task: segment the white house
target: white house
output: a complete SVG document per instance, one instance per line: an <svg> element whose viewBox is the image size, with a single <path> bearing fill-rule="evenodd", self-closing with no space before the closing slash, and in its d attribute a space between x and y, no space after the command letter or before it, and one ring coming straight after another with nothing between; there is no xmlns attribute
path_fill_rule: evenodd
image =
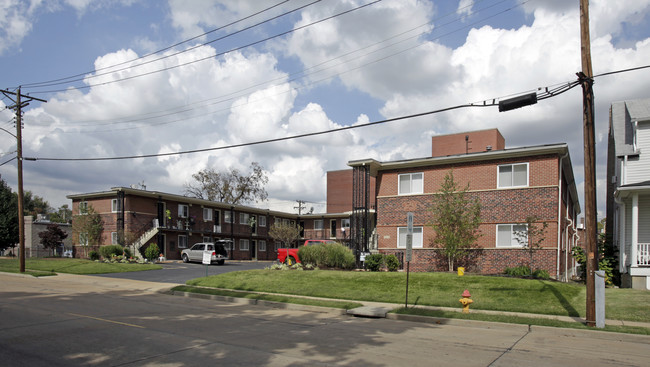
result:
<svg viewBox="0 0 650 367"><path fill-rule="evenodd" d="M608 149L608 187L607 210L608 230L612 231L612 242L619 251L622 286L650 290L650 98L612 103L610 110L610 125Z"/></svg>

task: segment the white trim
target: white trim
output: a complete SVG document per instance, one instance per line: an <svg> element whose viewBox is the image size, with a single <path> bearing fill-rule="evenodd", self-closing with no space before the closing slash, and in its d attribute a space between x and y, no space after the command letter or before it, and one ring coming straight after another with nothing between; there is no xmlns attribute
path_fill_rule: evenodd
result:
<svg viewBox="0 0 650 367"><path fill-rule="evenodd" d="M117 213L118 211L118 207L119 207L118 203L118 199L111 199L111 212L113 213Z"/></svg>
<svg viewBox="0 0 650 367"><path fill-rule="evenodd" d="M413 229L412 248L423 248L423 226L414 226ZM406 238L406 232L408 231L408 227L397 227L397 239L396 248L406 248L406 241L402 244L400 244L402 238ZM400 231L404 232L400 236Z"/></svg>
<svg viewBox="0 0 650 367"><path fill-rule="evenodd" d="M512 248L524 248L525 246L517 241L515 234L516 230L515 232L514 226L522 226L527 228L527 224L517 223L502 223L496 224L495 231L496 236L495 237L495 248L503 249ZM510 226L509 234L510 232L510 246L503 245L499 245L499 226Z"/></svg>
<svg viewBox="0 0 650 367"><path fill-rule="evenodd" d="M631 267L638 267L637 256L638 234L638 222L639 218L638 211L638 193L634 193L632 196L632 224L631 222L632 227L631 238L632 243L631 246Z"/></svg>
<svg viewBox="0 0 650 367"><path fill-rule="evenodd" d="M521 163L517 163L505 164L497 165L497 188L499 189L510 188L514 188L529 187L530 179L530 168L528 162ZM526 183L522 185L514 185L515 175L515 166L521 166L526 165ZM501 167L507 167L511 167L511 181L509 185L503 185L500 181L500 176L501 178L500 171Z"/></svg>
<svg viewBox="0 0 650 367"><path fill-rule="evenodd" d="M424 172L415 172L413 173L398 174L398 195L413 195L422 194L424 191ZM407 176L409 177L408 182L408 193L406 190L402 190L402 178ZM415 175L420 175L419 187L414 188L413 185L414 181L413 176L417 176Z"/></svg>

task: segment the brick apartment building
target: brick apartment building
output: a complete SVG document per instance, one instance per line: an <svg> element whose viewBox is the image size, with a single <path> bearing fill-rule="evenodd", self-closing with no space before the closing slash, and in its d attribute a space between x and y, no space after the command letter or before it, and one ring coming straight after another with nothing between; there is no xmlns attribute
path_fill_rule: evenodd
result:
<svg viewBox="0 0 650 367"><path fill-rule="evenodd" d="M463 265L473 273L501 273L505 268L529 264L529 255L514 238L513 231L525 230L526 216L537 216L540 227L544 221L548 227L541 249L534 253L533 267L548 270L552 277L563 280L569 279L575 271L570 252L576 241L576 218L580 211L567 144L557 144L505 149L505 140L497 129L432 137L432 157L380 163L373 159L354 160L347 163L352 169L327 172L327 213L294 214L227 204L165 193L120 187L103 192L72 195L74 215L80 213L80 206L92 205L104 220L104 237L101 244L119 243L121 232L136 234L141 243L156 242L168 259L180 259L180 251L194 243L219 239L233 240L229 255L233 259L275 260L278 246L267 234L274 221L284 221L302 226L302 239L333 239L348 245L359 253L372 252L393 253L402 259L405 247L406 216L409 211L414 213L414 249L410 269L417 271L447 270L446 260L432 244L431 206L445 175L452 169L456 181L462 186L469 184L469 194L479 198L482 206L480 231L482 235L472 250L472 256ZM74 241L79 246L79 233Z"/></svg>
<svg viewBox="0 0 650 367"><path fill-rule="evenodd" d="M567 144L557 144L505 149L505 140L497 129L432 137L432 157L386 162L380 162L373 159L354 160L347 163L353 170L376 180L376 189L367 195L375 198L376 212L376 239L378 252L403 255L405 247L408 211L414 213L413 257L409 268L421 271L448 270L446 258L433 245L432 213L430 209L446 174L453 170L455 181L462 187L469 184L469 196L479 198L481 206L480 236L467 261L457 264L477 273L502 273L505 268L529 264L529 256L514 236L515 231L526 230L526 217L537 216L539 227L544 222L548 224L546 235L540 249L534 253L533 267L547 270L552 277L563 280L569 279L575 270L570 251L576 240L576 218L580 210ZM364 187L353 187L354 196L360 196L370 185Z"/></svg>

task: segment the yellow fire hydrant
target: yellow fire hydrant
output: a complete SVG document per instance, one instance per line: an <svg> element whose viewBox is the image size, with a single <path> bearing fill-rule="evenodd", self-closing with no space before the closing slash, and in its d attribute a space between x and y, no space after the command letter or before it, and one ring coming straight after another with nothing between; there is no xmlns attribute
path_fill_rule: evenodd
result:
<svg viewBox="0 0 650 367"><path fill-rule="evenodd" d="M463 308L462 313L469 313L470 304L474 302L470 298L471 296L469 291L466 289L462 294L463 299L462 297L459 301L462 305Z"/></svg>

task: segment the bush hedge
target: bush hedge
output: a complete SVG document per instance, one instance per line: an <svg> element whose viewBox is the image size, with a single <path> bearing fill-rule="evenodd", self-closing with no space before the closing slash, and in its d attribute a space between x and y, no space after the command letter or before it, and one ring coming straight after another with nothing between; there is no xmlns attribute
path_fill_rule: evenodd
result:
<svg viewBox="0 0 650 367"><path fill-rule="evenodd" d="M319 267L323 267L345 269L352 269L355 265L355 257L353 251L339 243L324 243L320 244L300 247L298 251L298 256L304 265L310 264Z"/></svg>
<svg viewBox="0 0 650 367"><path fill-rule="evenodd" d="M99 252L101 256L105 259L110 259L114 256L122 256L124 253L124 249L122 246L118 245L105 245L107 246L102 246L99 248Z"/></svg>

